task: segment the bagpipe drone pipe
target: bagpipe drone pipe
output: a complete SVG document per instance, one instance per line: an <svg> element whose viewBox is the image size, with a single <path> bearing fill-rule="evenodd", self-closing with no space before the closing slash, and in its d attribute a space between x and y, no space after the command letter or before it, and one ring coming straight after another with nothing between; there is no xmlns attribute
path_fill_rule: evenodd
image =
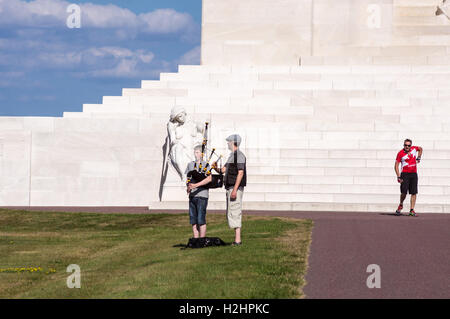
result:
<svg viewBox="0 0 450 319"><path fill-rule="evenodd" d="M203 168L201 163L204 163L205 153L208 149L207 150L208 138L208 122L205 122L205 128L203 134L202 152L202 156L200 164L198 168L196 163L194 169L187 173L187 184L192 183L199 183L211 175L211 182L201 187L211 189L224 187L223 186L224 177L222 171L222 164L218 169L217 164L218 160L221 163L222 156L215 155L215 150L213 148L209 158L206 153L206 163ZM218 157L217 161L211 166L210 162L213 157L214 156ZM212 171L214 168L219 174L213 174Z"/></svg>

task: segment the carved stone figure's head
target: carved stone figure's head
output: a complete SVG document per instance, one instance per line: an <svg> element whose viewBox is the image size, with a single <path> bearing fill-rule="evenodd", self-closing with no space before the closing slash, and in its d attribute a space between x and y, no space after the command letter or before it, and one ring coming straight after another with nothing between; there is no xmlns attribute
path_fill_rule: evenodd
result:
<svg viewBox="0 0 450 319"><path fill-rule="evenodd" d="M181 124L184 124L186 120L186 111L183 107L177 106L176 106L172 108L170 117L170 121L173 122L177 122Z"/></svg>

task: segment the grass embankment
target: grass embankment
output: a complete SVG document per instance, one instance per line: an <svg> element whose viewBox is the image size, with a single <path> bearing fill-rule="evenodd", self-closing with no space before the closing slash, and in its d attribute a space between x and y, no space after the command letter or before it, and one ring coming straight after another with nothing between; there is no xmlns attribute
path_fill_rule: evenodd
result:
<svg viewBox="0 0 450 319"><path fill-rule="evenodd" d="M172 246L186 243L191 234L188 215L145 215L35 212L0 209L0 293L0 298L301 298L310 240L312 221L281 218L243 216L243 245L236 247L231 246L181 250ZM217 236L228 242L233 242L233 231L229 229L224 216L211 214L207 216L208 236ZM70 274L65 271L69 264L78 264L81 269L81 289L69 289L65 283Z"/></svg>

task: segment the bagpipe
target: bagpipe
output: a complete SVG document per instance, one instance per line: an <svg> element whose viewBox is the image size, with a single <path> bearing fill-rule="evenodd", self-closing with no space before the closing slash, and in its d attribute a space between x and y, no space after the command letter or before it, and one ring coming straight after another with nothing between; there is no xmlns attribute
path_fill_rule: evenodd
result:
<svg viewBox="0 0 450 319"><path fill-rule="evenodd" d="M207 152L209 151L208 147L208 128L209 124L207 121L205 124L205 128L203 132L202 153L200 163L197 168L197 161L195 164L193 169L187 173L187 186L191 183L198 183L210 176L212 177L211 182L201 187L209 189L219 188L223 187L223 181L224 179L222 171L222 155L217 155L215 147L212 149L209 158ZM214 167L210 163L213 156L217 156L216 164L220 161L220 168ZM217 172L218 170L218 174L213 174L212 171L214 168ZM206 162L206 163L202 168L202 164Z"/></svg>

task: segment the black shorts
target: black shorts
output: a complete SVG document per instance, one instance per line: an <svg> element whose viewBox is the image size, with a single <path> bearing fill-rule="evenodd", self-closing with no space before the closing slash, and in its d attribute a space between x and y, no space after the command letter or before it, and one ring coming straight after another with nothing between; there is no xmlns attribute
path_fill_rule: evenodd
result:
<svg viewBox="0 0 450 319"><path fill-rule="evenodd" d="M402 172L400 176L400 177L403 181L400 185L400 189L402 194L407 194L409 190L409 194L414 195L418 193L418 177L417 173L408 173Z"/></svg>

